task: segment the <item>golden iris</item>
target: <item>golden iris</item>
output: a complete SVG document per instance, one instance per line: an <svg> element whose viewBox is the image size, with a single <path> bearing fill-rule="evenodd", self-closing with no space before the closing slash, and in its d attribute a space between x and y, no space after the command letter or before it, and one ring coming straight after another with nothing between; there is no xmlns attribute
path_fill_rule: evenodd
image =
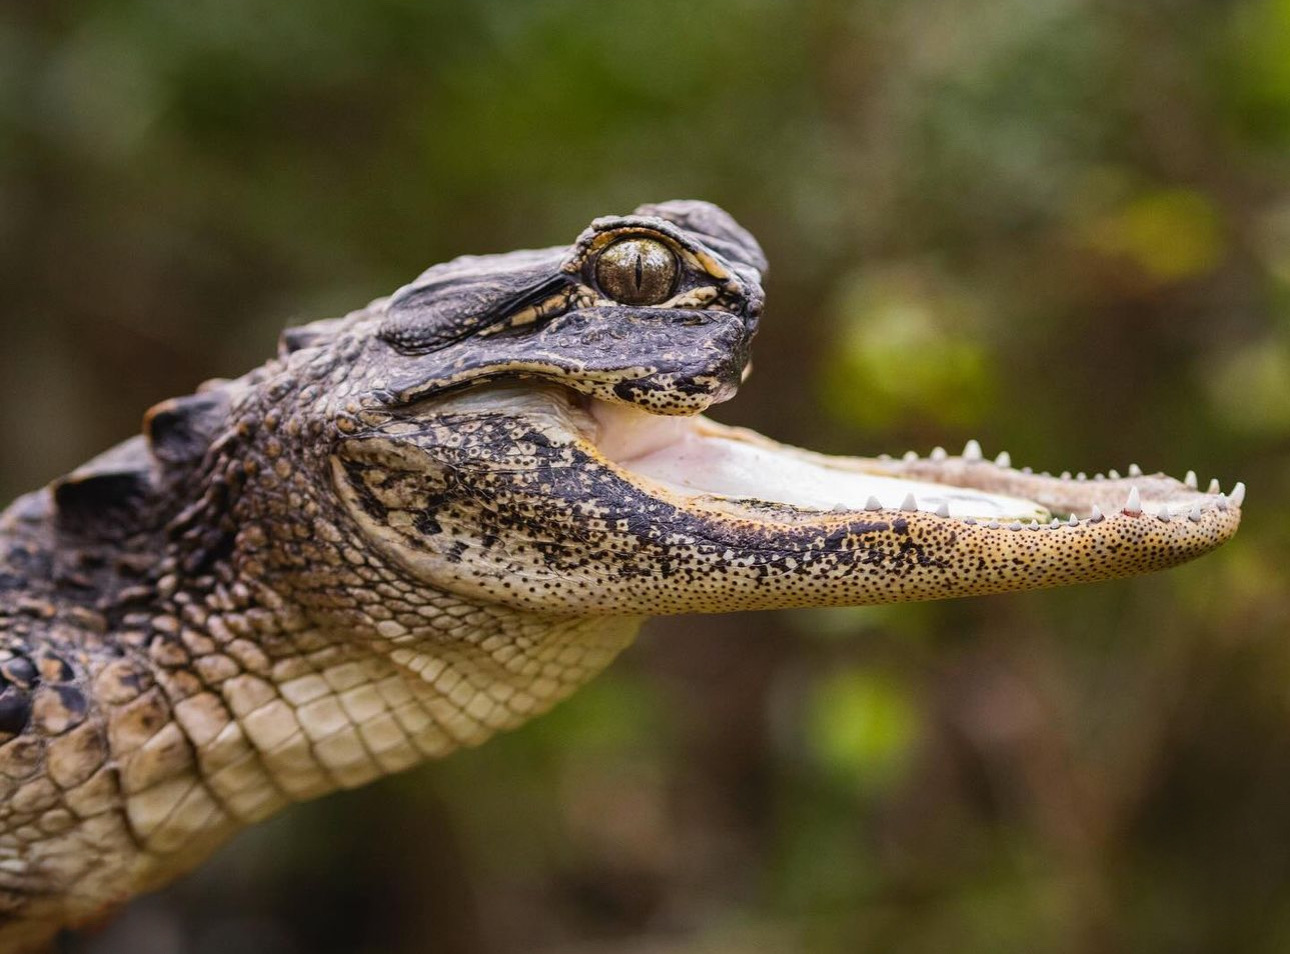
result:
<svg viewBox="0 0 1290 954"><path fill-rule="evenodd" d="M632 305L651 305L660 303L670 297L676 280L677 262L674 252L662 242L642 236L631 236L616 241L602 252L596 264L596 281L602 292L622 303Z"/></svg>

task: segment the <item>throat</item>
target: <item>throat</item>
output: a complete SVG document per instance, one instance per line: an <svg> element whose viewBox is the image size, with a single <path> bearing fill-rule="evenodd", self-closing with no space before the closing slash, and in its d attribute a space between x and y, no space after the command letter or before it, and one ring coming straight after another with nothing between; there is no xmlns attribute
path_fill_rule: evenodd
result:
<svg viewBox="0 0 1290 954"><path fill-rule="evenodd" d="M494 607L454 604L440 598L424 623L408 629L390 620L337 620L293 632L290 640L297 651L260 662L259 672L237 671L201 701L182 701L175 706L208 737L239 734L263 771L261 791L227 792L233 814L244 822L259 820L289 802L313 798L339 788L351 788L462 748L477 746L499 731L513 728L549 709L601 671L634 637L642 620L627 617L551 620Z"/></svg>

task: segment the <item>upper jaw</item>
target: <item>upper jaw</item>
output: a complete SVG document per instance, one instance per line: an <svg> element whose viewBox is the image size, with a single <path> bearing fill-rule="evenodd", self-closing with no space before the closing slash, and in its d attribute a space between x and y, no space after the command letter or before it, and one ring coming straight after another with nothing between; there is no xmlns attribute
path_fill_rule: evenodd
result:
<svg viewBox="0 0 1290 954"><path fill-rule="evenodd" d="M659 414L691 415L733 396L748 364L753 321L746 315L719 309L631 308L590 305L567 312L522 336L500 335L463 341L453 346L429 372L424 356L383 353L382 390L390 406L397 407L468 388L502 389L527 380L535 390L551 384L603 401L629 402Z"/></svg>

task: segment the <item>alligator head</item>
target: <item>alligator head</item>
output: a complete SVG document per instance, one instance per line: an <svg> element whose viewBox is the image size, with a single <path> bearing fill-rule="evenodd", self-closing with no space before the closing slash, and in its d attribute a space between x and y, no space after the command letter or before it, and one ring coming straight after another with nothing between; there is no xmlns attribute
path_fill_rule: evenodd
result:
<svg viewBox="0 0 1290 954"><path fill-rule="evenodd" d="M763 301L764 258L755 240L722 211L702 202L671 202L596 220L571 247L460 259L432 268L360 321L304 328L292 337L315 347L287 358L287 374L338 348L354 352L340 376L318 389L330 402L330 480L366 540L419 581L464 597L557 615L641 615L938 599L1106 579L1170 567L1222 544L1238 527L1242 488L1229 495L1158 475L1052 477L1012 468L1006 456L986 461L973 441L960 456L845 458L808 453L704 418L702 410L733 395L745 375Z"/></svg>
<svg viewBox="0 0 1290 954"><path fill-rule="evenodd" d="M261 706L270 688L287 699L266 739L253 738L281 795L306 797L481 740L554 704L599 671L651 615L940 599L1098 580L1170 567L1210 550L1235 533L1243 496L1155 475L1055 478L983 459L974 442L959 456L844 458L809 453L703 417L701 411L733 395L745 376L762 303L763 254L754 239L719 208L702 202L670 202L595 221L568 247L455 259L359 312L287 331L277 359L241 378L159 406L148 415L146 453L126 445L58 484L55 497L65 531L96 520L117 535L133 510L160 528L161 539L138 532L152 582L123 586L126 593L154 593L168 618L198 618L231 646L247 646L247 632L274 663L247 690L235 679L219 683L220 717ZM352 665L398 688L407 718L377 743L359 738L357 716L318 715L315 694L352 680ZM234 816L254 821L282 801L255 791L231 793ZM277 753L285 737L303 750Z"/></svg>

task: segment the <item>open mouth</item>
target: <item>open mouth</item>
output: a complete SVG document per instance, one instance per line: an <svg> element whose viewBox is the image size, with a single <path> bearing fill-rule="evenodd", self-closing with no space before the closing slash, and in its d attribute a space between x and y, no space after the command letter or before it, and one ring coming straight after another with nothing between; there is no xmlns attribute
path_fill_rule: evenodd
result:
<svg viewBox="0 0 1290 954"><path fill-rule="evenodd" d="M1107 514L1148 515L1167 522L1176 519L1199 522L1207 511L1223 511L1242 502L1245 488L1239 483L1228 497L1214 481L1203 494L1192 472L1182 482L1160 474L1146 475L1134 465L1124 477L1113 471L1105 475L1035 474L1029 468L1013 469L1006 453L987 461L975 440L969 442L961 455L953 456L938 448L926 459L911 453L900 459L827 456L780 444L749 430L725 426L701 416L662 417L631 406L590 400L584 406L595 423L596 450L653 497L679 497L684 506L755 511L764 519L767 505L786 511L841 513L884 511L924 512L969 523L1012 529L1070 526L1103 520Z"/></svg>
<svg viewBox="0 0 1290 954"><path fill-rule="evenodd" d="M1208 552L1229 539L1240 525L1244 486L1225 492L1214 482L1202 491L1193 472L1180 480L1130 467L1126 473L1047 475L1013 467L1006 454L987 460L974 440L957 456L938 449L925 457L833 457L783 445L745 429L720 425L700 415L656 414L623 402L601 400L536 377L445 394L374 419L373 431L342 443L334 460L336 480L359 524L418 576L505 601L567 613L649 614L816 605L859 605L988 594L1116 578L1175 566ZM593 570L611 589L583 585ZM694 585L672 587L674 576Z"/></svg>

